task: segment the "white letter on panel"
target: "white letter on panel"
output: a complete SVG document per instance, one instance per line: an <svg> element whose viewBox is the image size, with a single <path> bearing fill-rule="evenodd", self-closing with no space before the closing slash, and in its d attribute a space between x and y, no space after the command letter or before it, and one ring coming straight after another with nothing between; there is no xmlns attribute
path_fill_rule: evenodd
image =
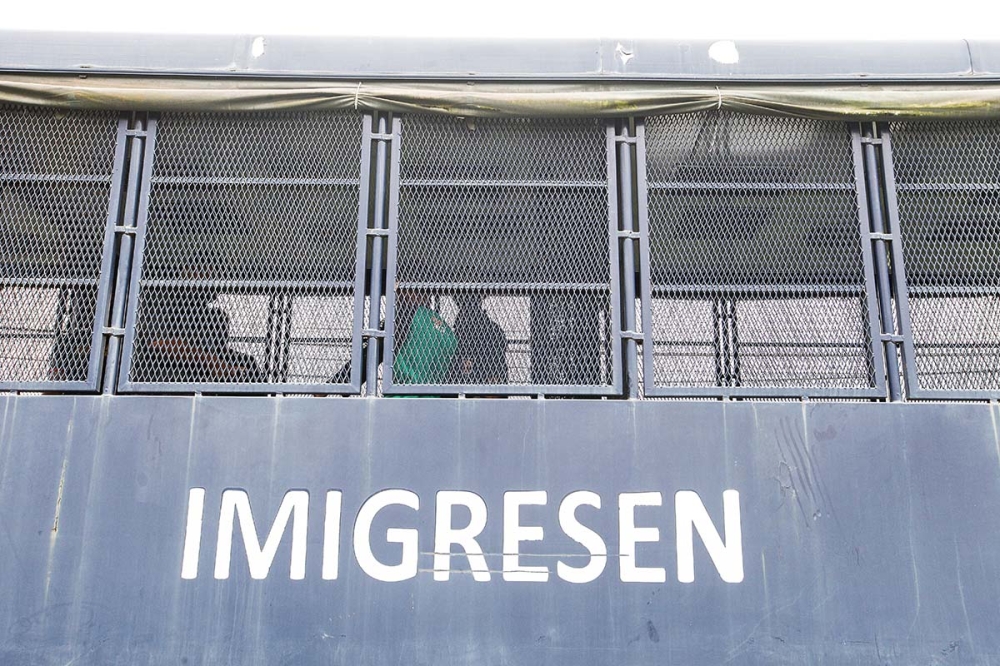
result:
<svg viewBox="0 0 1000 666"><path fill-rule="evenodd" d="M385 565L376 559L371 549L370 537L371 525L377 513L388 505L398 504L415 510L419 510L419 498L414 492L401 489L387 489L374 494L363 504L357 515L354 533L354 550L359 566L374 579L386 582L397 582L416 577L418 562L418 533L416 529L389 528L386 532L388 542L402 544L402 559L399 565Z"/></svg>
<svg viewBox="0 0 1000 666"><path fill-rule="evenodd" d="M636 567L636 542L658 542L660 537L658 528L639 528L635 526L635 516L634 511L637 506L662 506L662 495L658 492L647 492L645 493L623 493L619 495L620 565L620 579L624 582L639 582L662 583L666 581L665 569L661 567Z"/></svg>
<svg viewBox="0 0 1000 666"><path fill-rule="evenodd" d="M505 581L531 581L544 582L548 580L549 572L547 567L521 565L519 559L519 543L523 541L541 541L544 535L542 526L521 526L519 518L519 508L523 505L546 505L548 494L544 491L508 491L504 496L503 535L503 577Z"/></svg>
<svg viewBox="0 0 1000 666"><path fill-rule="evenodd" d="M438 491L436 501L436 513L434 551L434 581L448 581L451 570L451 545L456 544L462 547L466 552L474 580L480 582L489 582L490 576L485 557L476 537L483 531L487 522L487 507L485 501L477 494L467 491ZM452 508L460 504L469 508L471 516L469 524L465 528L455 529L452 525Z"/></svg>
<svg viewBox="0 0 1000 666"><path fill-rule="evenodd" d="M605 568L607 561L607 550L605 542L600 535L578 522L575 515L576 509L583 504L601 509L601 499L598 494L588 491L576 491L566 496L560 505L559 512L560 527L565 534L585 547L590 552L590 561L584 567L571 567L561 561L557 562L557 572L560 578L572 583L588 583L599 577Z"/></svg>
<svg viewBox="0 0 1000 666"><path fill-rule="evenodd" d="M689 583L694 582L693 532L697 530L723 581L730 583L741 583L744 577L739 493L735 490L725 490L723 496L725 543L723 542L698 494L693 491L677 491L675 499L678 582Z"/></svg>
<svg viewBox="0 0 1000 666"><path fill-rule="evenodd" d="M225 579L229 578L234 519L238 516L248 561L250 574L253 579L266 579L288 522L292 521L292 533L290 579L300 580L305 577L309 496L306 490L288 490L283 499L263 547L260 546L248 496L244 490L232 489L223 492L216 556L215 579Z"/></svg>
<svg viewBox="0 0 1000 666"><path fill-rule="evenodd" d="M339 551L340 545L341 523L342 491L331 490L327 492L324 528L324 538L322 572L322 580L336 580L339 572Z"/></svg>
<svg viewBox="0 0 1000 666"><path fill-rule="evenodd" d="M181 573L182 579L193 579L197 577L201 543L205 494L205 488L190 488L189 493L189 499Z"/></svg>

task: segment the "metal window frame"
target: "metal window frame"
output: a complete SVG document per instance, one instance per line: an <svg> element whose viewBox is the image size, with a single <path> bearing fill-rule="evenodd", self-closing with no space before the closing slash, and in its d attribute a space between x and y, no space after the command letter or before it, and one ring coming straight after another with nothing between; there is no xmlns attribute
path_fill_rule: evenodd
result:
<svg viewBox="0 0 1000 666"><path fill-rule="evenodd" d="M611 334L609 360L611 371L611 383L604 385L521 384L399 384L394 381L393 373L395 338L395 302L397 287L399 204L402 120L397 116L393 120L393 137L389 189L388 263L385 294L386 302L386 321L382 386L384 395L423 395L582 396L621 396L623 389L623 373L618 236L618 217L619 195L617 183L618 173L614 120L605 121L607 197L607 235L609 258L609 276L608 291L610 310L609 325Z"/></svg>
<svg viewBox="0 0 1000 666"><path fill-rule="evenodd" d="M865 388L770 387L739 387L659 386L655 382L654 349L652 311L651 253L649 235L649 213L645 119L636 121L639 232L640 238L642 330L643 342L643 388L646 397L772 398L860 398L885 399L885 366L880 347L879 312L875 294L875 285L867 204L869 193L865 184L859 132L845 125L844 130L850 133L859 229L858 248L862 253L864 284L857 287L856 295L865 299L868 318L869 343L868 348L874 374L873 386Z"/></svg>
<svg viewBox="0 0 1000 666"><path fill-rule="evenodd" d="M353 321L352 329L350 382L344 383L293 383L271 382L254 383L234 382L138 382L129 380L129 376L134 358L138 304L149 213L149 204L155 158L156 124L158 117L151 115L139 195L139 211L136 228L135 257L130 277L123 355L118 376L118 391L122 393L187 393L253 394L359 394L361 387L362 332L364 309L366 263L366 242L369 212L370 169L372 134L372 118L370 114L359 114L362 125L362 147L359 177L355 261ZM308 288L312 283L303 280L302 286Z"/></svg>
<svg viewBox="0 0 1000 666"><path fill-rule="evenodd" d="M47 391L70 392L96 392L100 388L102 359L107 338L105 330L110 304L115 231L120 211L128 124L128 114L118 114L112 171L107 177L110 189L99 273L97 280L97 295L89 356L85 380L62 381L0 381L0 391Z"/></svg>
<svg viewBox="0 0 1000 666"><path fill-rule="evenodd" d="M907 398L917 400L994 400L1000 397L1000 387L994 390L984 389L926 389L920 387L920 378L916 365L916 355L909 304L909 288L907 284L903 254L903 238L892 146L891 131L888 123L879 123L885 178L886 207L890 233L896 241L892 243L893 284L902 340L902 356Z"/></svg>

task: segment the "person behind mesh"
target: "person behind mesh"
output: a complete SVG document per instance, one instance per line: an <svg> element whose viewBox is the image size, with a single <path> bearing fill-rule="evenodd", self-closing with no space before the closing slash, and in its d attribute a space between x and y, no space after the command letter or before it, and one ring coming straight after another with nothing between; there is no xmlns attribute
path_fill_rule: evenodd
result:
<svg viewBox="0 0 1000 666"><path fill-rule="evenodd" d="M140 365L145 370L137 381L154 382L231 383L261 383L265 379L254 356L229 348L230 320L228 314L214 303L217 294L211 289L174 287L157 290L156 297L143 317L149 324L146 331Z"/></svg>
<svg viewBox="0 0 1000 666"><path fill-rule="evenodd" d="M214 287L184 285L152 289L147 294L147 301L140 309L138 341L140 350L136 365L136 381L145 382L194 383L262 383L266 379L254 356L230 348L230 317L215 301L220 292ZM213 265L218 259L213 252L202 248L183 271L182 280L209 280L214 273Z"/></svg>
<svg viewBox="0 0 1000 666"><path fill-rule="evenodd" d="M401 341L394 368L397 383L441 383L443 376L450 367L454 346L446 341L453 336L452 330L433 308L430 295L426 293L401 290L396 297L394 324L396 340ZM348 360L328 381L328 383L350 383L352 361ZM360 365L362 385L367 381L367 362L369 350L369 339L362 341ZM439 335L426 335L431 332L424 324L440 328ZM377 344L378 363L382 361L382 346ZM385 330L385 321L380 319L380 329ZM412 337L410 330L414 327L418 329ZM407 358L414 367L407 369ZM443 372L437 373L434 368L443 368Z"/></svg>
<svg viewBox="0 0 1000 666"><path fill-rule="evenodd" d="M495 385L506 385L508 381L508 367L506 357L508 341L502 327L490 318L483 307L483 295L478 293L461 293L455 296L459 309L453 328L457 341L457 348L453 358L449 374L450 383L464 385L476 384Z"/></svg>

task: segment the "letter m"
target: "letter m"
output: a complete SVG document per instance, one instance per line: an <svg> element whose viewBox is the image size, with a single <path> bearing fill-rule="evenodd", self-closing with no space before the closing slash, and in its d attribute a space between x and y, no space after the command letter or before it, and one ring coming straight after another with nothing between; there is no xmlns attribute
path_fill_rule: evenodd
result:
<svg viewBox="0 0 1000 666"><path fill-rule="evenodd" d="M263 579L267 577L288 522L292 521L292 533L290 579L301 580L305 575L309 494L304 490L293 490L286 493L278 510L277 515L262 548L259 542L248 495L244 490L230 489L223 492L222 498L216 556L215 579L225 579L229 578L234 525L237 515L248 560L250 574L253 579Z"/></svg>

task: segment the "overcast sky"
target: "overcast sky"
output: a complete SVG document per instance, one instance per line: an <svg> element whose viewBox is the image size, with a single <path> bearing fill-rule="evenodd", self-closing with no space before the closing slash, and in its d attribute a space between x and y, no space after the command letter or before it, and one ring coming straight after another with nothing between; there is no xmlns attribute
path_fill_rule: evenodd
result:
<svg viewBox="0 0 1000 666"><path fill-rule="evenodd" d="M7 0L0 16L0 28L15 29L188 33L267 34L505 37L618 37L702 39L1000 39L1000 0L932 2L917 0L879 2L875 0L630 0L626 2L546 2L539 0L502 0L491 2L468 0L395 0L365 1L249 0L245 2L211 2L207 0L183 0L124 2L117 0L50 0L43 2Z"/></svg>

